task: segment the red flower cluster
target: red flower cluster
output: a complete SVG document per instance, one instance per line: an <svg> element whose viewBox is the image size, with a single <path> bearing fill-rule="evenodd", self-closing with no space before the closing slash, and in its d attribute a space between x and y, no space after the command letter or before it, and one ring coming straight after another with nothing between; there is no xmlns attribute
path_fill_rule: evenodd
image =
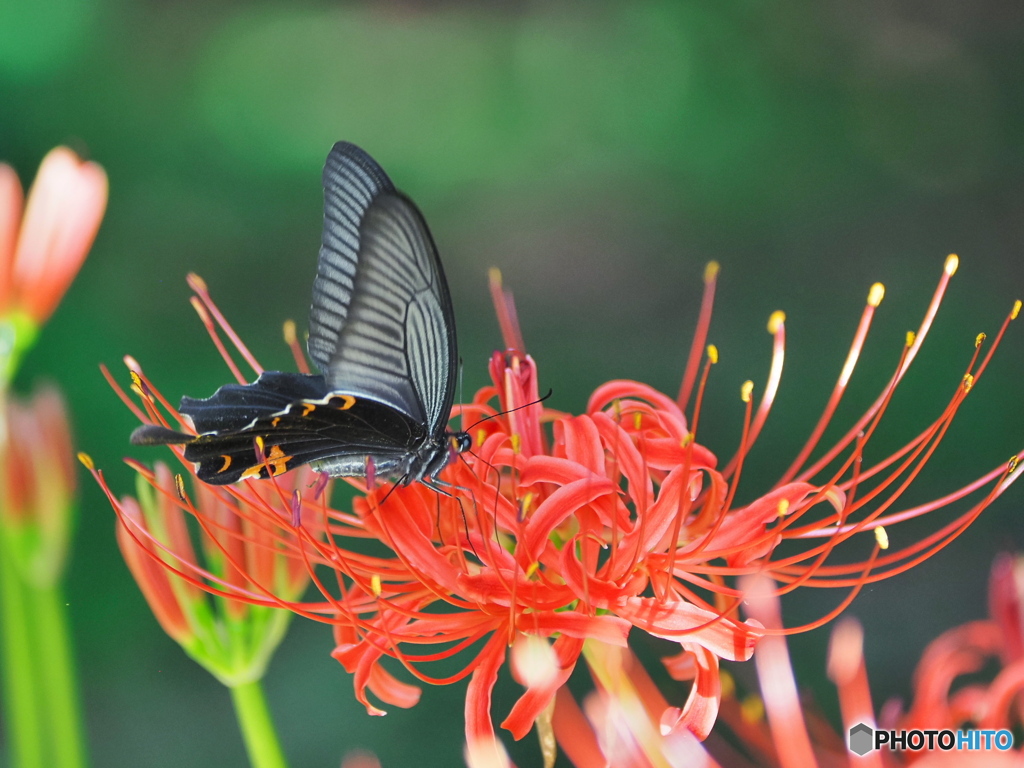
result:
<svg viewBox="0 0 1024 768"><path fill-rule="evenodd" d="M901 572L946 546L1011 482L1018 458L932 503L898 511L894 507L933 452L1020 306L1015 306L983 360L980 336L967 371L957 374L954 394L935 422L898 452L870 465L864 450L925 336L957 261L951 256L920 331L909 335L890 383L845 436L812 465L804 467L843 394L883 291L880 285L872 290L846 364L820 422L784 478L749 504L734 504L743 462L766 421L782 371L785 319L777 312L769 324L776 346L769 381L755 410L750 382L741 391L747 412L737 454L725 467L697 439L700 404L716 350L705 346L717 268L708 268L701 317L679 399L674 400L638 382L614 381L597 388L583 415L573 416L543 407L538 396L538 368L522 348L509 295L492 285L508 349L490 360L491 384L457 410L471 425L472 448L444 471L449 497L418 483L407 487L364 487L351 513L332 509L321 495L295 493L291 516L252 498L289 498L278 477L226 487L238 515L274 539L275 551L304 563L321 595L313 601L292 600L250 573L245 589L226 583L214 586L187 567L177 575L240 600L277 605L333 625L337 644L334 655L353 675L356 695L371 714L383 714L367 696L403 708L417 703L420 689L394 677L385 662L395 661L421 682L444 685L471 675L466 702L466 735L471 744L492 740L491 693L508 648L526 636L550 645L547 674L530 675L514 664L513 673L527 689L501 724L519 739L536 724L549 729L553 700L589 643L625 647L632 627L679 643L680 655L666 661L671 674L694 682L683 709L665 708L659 719L663 733L689 731L703 739L716 721L721 695L718 659L747 660L760 637L818 626L839 613L862 586ZM757 573L770 576L779 595L803 586L848 588L849 593L836 609L809 626L786 629L740 620L738 576ZM885 526L944 507L986 486L988 490L958 517L924 539L883 554ZM145 422L190 428L133 363L145 412L120 393ZM222 350L219 327L258 374L261 369L213 304L200 280L192 281L199 313ZM832 564L835 549L860 533L873 531L879 540L867 560ZM457 656L466 657L460 672L448 677L430 677L429 663ZM219 525L182 499L178 505L207 528ZM123 523L134 530L133 518L108 490ZM223 543L224 556L241 571L246 565ZM369 555L358 539L385 544ZM682 413L692 395L696 400L690 419ZM217 541L246 533L223 530ZM290 334L300 369L306 365Z"/></svg>

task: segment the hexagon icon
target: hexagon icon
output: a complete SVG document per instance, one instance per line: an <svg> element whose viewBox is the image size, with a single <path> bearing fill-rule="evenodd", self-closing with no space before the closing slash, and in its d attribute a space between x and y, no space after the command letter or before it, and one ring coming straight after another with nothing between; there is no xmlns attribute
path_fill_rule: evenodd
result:
<svg viewBox="0 0 1024 768"><path fill-rule="evenodd" d="M863 756L873 749L873 733L872 728L863 723L859 723L849 729L849 746L850 750L859 756Z"/></svg>

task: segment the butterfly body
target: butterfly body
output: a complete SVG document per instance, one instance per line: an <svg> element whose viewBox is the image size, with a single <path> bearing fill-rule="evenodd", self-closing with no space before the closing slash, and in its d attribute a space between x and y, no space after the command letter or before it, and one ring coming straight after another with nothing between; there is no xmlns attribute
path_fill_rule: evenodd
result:
<svg viewBox="0 0 1024 768"><path fill-rule="evenodd" d="M185 459L197 463L197 477L210 484L226 484L249 478L275 476L304 464L332 477L382 477L408 484L415 481L432 482L456 454L470 447L469 435L446 428L453 401L457 352L453 312L443 269L425 221L413 202L395 189L382 169L359 147L339 141L329 154L324 171L324 228L310 313L309 354L322 374L265 372L253 383L224 385L208 399L182 398L180 412L190 417L198 434L193 436L150 424L138 428L131 437L134 444L185 443Z"/></svg>

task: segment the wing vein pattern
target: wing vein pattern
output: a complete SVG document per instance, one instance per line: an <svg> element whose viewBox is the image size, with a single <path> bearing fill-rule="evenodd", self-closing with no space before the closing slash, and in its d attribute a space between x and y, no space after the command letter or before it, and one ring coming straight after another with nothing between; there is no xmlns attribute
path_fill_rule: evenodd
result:
<svg viewBox="0 0 1024 768"><path fill-rule="evenodd" d="M331 152L324 170L325 211L322 243L310 317L309 354L325 376L329 390L375 399L426 425L430 435L437 437L446 425L454 393L456 344L449 292L432 238L420 212L408 198L396 191L386 175L367 154L352 145L339 142Z"/></svg>

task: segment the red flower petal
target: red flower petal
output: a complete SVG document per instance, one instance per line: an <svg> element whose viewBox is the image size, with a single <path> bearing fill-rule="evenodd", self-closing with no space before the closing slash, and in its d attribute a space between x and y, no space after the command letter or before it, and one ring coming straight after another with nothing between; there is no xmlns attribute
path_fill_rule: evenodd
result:
<svg viewBox="0 0 1024 768"><path fill-rule="evenodd" d="M694 683L690 690L687 701L682 710L670 706L661 717L661 730L664 735L680 728L686 728L703 741L709 734L717 718L721 696L718 657L711 651L696 643L683 643L684 654L690 658L694 668Z"/></svg>
<svg viewBox="0 0 1024 768"><path fill-rule="evenodd" d="M614 607L617 614L653 635L677 641L684 637L686 641L698 644L711 651L721 658L736 661L750 659L754 646L762 634L760 624L752 620L738 624L713 612L698 607L690 603L678 601L670 602L652 598L631 597L620 600Z"/></svg>
<svg viewBox="0 0 1024 768"><path fill-rule="evenodd" d="M493 689L497 679L498 672L505 659L507 636L499 630L494 633L474 662L476 666L467 688L465 711L465 721L467 742L473 743L481 739L494 739L494 730L490 712Z"/></svg>

